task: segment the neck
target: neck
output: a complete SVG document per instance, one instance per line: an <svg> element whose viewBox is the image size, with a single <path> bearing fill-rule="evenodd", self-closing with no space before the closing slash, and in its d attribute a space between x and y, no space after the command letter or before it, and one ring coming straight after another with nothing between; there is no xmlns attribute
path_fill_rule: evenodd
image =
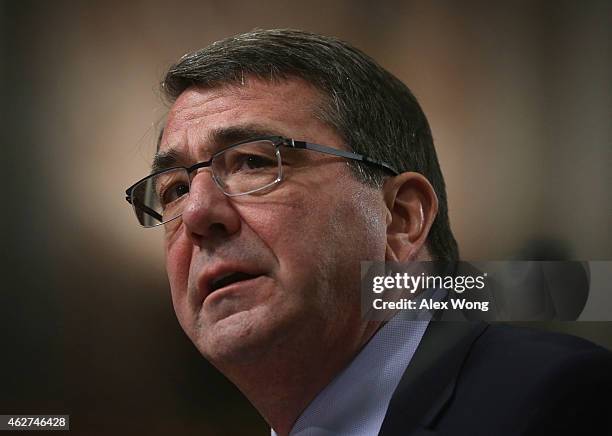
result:
<svg viewBox="0 0 612 436"><path fill-rule="evenodd" d="M218 368L237 386L279 436L288 435L298 418L318 393L326 387L340 371L347 366L380 327L379 323L370 322L349 342L346 337L341 340L330 342L317 338L315 348L312 341L304 342L294 337L290 342L277 344L255 360L249 359L248 363L214 363Z"/></svg>

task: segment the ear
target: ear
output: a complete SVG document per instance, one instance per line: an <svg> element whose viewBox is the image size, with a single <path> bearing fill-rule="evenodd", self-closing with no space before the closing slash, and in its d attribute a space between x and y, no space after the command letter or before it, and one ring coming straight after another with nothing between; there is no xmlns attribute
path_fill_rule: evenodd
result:
<svg viewBox="0 0 612 436"><path fill-rule="evenodd" d="M413 172L407 172L386 180L383 187L384 197L387 208L387 237L386 260L399 262L420 259L424 258L426 240L438 210L438 199L430 182L421 174Z"/></svg>

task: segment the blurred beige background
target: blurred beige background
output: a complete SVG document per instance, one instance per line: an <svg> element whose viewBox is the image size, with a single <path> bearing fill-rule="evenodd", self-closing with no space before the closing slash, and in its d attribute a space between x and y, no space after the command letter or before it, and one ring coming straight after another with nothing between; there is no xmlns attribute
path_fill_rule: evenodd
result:
<svg viewBox="0 0 612 436"><path fill-rule="evenodd" d="M587 260L612 260L612 177L612 3L605 1L468 1L300 1L239 2L231 1L70 2L4 1L0 4L2 94L3 239L2 339L6 350L1 369L0 413L71 413L75 434L100 434L145 431L149 434L186 434L266 434L268 428L234 389L193 351L174 320L163 265L161 230L139 229L123 194L126 187L147 173L159 124L167 108L160 102L158 86L166 68L183 54L221 38L255 28L292 27L339 36L365 51L410 86L429 118L449 190L451 222L465 260L483 260L545 257ZM608 323L581 325L554 324L546 328L570 330L611 347L612 329Z"/></svg>

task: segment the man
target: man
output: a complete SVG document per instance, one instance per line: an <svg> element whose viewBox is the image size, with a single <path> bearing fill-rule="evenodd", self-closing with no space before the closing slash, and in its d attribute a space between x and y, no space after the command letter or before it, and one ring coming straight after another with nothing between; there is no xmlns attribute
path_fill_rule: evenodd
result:
<svg viewBox="0 0 612 436"><path fill-rule="evenodd" d="M200 352L243 392L277 434L435 434L533 434L546 428L562 428L598 411L566 404L572 393L591 395L594 383L612 384L604 375L611 359L605 351L579 340L470 323L452 325L393 319L387 323L365 320L360 311L360 261L457 260L459 251L449 226L445 188L426 117L407 87L365 55L342 41L295 30L256 31L226 39L182 58L167 74L162 89L172 104L150 175L126 191L143 226L164 225L167 267L173 303L179 323ZM549 417L560 410L576 415L553 423ZM579 369L582 377L575 383L556 384ZM512 370L527 383L519 396ZM551 397L556 404L541 403ZM525 367L523 356L531 356Z"/></svg>

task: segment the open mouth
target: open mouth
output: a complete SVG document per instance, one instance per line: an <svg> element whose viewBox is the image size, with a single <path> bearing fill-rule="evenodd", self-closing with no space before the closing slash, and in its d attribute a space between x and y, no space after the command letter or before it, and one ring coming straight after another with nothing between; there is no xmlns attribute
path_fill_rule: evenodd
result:
<svg viewBox="0 0 612 436"><path fill-rule="evenodd" d="M219 277L213 280L210 285L210 291L211 293L219 289L241 281L249 280L258 277L258 275L254 275L242 272L232 272Z"/></svg>

